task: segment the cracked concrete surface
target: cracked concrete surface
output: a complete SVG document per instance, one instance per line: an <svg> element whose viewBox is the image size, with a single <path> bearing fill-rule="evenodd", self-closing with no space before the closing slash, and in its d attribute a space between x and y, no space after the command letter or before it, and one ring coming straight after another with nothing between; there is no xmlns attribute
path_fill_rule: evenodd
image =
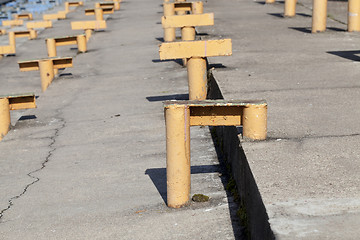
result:
<svg viewBox="0 0 360 240"><path fill-rule="evenodd" d="M186 70L174 62L158 62L158 44L163 32L159 23L162 9L159 2L137 0L122 3L122 9L108 18L108 30L101 32L96 32L88 43L88 53L79 55L68 47L60 47L57 52L66 56L74 56L74 67L66 69L53 82L45 93L40 92L39 72L19 72L15 61L47 56L44 41L46 37L81 33L70 29L70 20L92 19L76 14L93 5L93 1L87 1L85 6L70 14L70 19L53 23L55 28L42 31L38 40L25 42L18 47L17 57L3 58L0 62L0 68L9 69L1 80L0 94L34 91L39 97L37 101L38 108L24 111L15 116L26 115L29 119L19 120L0 144L2 170L0 174L0 209L4 209L0 222L1 239L206 239L240 239L243 233L235 214L237 206L224 189L225 179L222 173L208 128L192 128L192 194L201 193L210 196L211 200L207 203L195 203L188 207L174 210L166 207L165 132L162 99L174 94L183 95L187 93Z"/></svg>

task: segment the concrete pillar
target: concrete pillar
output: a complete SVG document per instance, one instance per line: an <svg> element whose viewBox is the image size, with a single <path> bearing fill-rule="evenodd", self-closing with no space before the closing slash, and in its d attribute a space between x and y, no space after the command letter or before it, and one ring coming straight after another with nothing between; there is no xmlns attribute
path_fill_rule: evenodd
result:
<svg viewBox="0 0 360 240"><path fill-rule="evenodd" d="M39 66L41 81L42 90L43 92L46 91L46 90L51 83L54 77L54 69L52 60L40 60L39 62Z"/></svg>
<svg viewBox="0 0 360 240"><path fill-rule="evenodd" d="M188 83L189 89L189 99L192 100L205 100L207 96L207 75L206 60L205 58L197 57L191 57L187 62Z"/></svg>
<svg viewBox="0 0 360 240"><path fill-rule="evenodd" d="M169 207L178 208L186 204L189 200L191 185L190 155L190 112L188 107L184 105L170 105L165 108L166 134L167 161L166 165L167 179L167 203Z"/></svg>
<svg viewBox="0 0 360 240"><path fill-rule="evenodd" d="M348 0L348 30L349 32L360 31L360 0Z"/></svg>
<svg viewBox="0 0 360 240"><path fill-rule="evenodd" d="M313 0L313 7L312 26L312 33L323 32L326 30L327 9L327 0Z"/></svg>
<svg viewBox="0 0 360 240"><path fill-rule="evenodd" d="M243 110L242 120L243 130L243 136L256 140L265 140L267 135L267 104L262 104L260 105L250 105L246 106Z"/></svg>
<svg viewBox="0 0 360 240"><path fill-rule="evenodd" d="M8 133L10 126L10 113L9 102L7 98L0 98L0 141L2 140L4 136Z"/></svg>

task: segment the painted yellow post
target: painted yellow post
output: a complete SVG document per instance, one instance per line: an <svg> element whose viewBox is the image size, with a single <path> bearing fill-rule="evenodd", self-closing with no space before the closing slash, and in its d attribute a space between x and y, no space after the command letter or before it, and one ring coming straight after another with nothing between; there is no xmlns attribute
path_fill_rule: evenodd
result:
<svg viewBox="0 0 360 240"><path fill-rule="evenodd" d="M6 98L0 98L0 141L2 140L4 136L8 133L10 126L10 113L9 100Z"/></svg>
<svg viewBox="0 0 360 240"><path fill-rule="evenodd" d="M206 57L215 56L228 56L232 54L232 46L231 39L223 39L221 40L195 41L172 42L170 43L165 43L161 44L159 52L161 60L170 59L189 59L187 65L188 70L189 92L189 100L202 100L206 98L207 84Z"/></svg>
<svg viewBox="0 0 360 240"><path fill-rule="evenodd" d="M296 6L297 0L285 0L284 9L284 16L287 17L294 17L296 13Z"/></svg>
<svg viewBox="0 0 360 240"><path fill-rule="evenodd" d="M37 37L37 31L36 31L32 29L28 31L30 31L30 34L29 39L36 39Z"/></svg>
<svg viewBox="0 0 360 240"><path fill-rule="evenodd" d="M190 112L188 107L184 105L170 105L165 107L166 135L167 162L166 166L167 178L167 203L169 207L178 208L186 204L189 200L191 184L190 157Z"/></svg>
<svg viewBox="0 0 360 240"><path fill-rule="evenodd" d="M348 0L348 30L349 32L360 31L360 1L358 0Z"/></svg>
<svg viewBox="0 0 360 240"><path fill-rule="evenodd" d="M100 21L104 20L103 15L103 10L100 8L95 8L95 17L96 21Z"/></svg>
<svg viewBox="0 0 360 240"><path fill-rule="evenodd" d="M176 14L179 15L185 15L186 13L186 11L182 10L178 11L176 11ZM185 0L176 0L173 2L178 3L182 3L187 1Z"/></svg>
<svg viewBox="0 0 360 240"><path fill-rule="evenodd" d="M181 28L181 39L184 41L191 41L195 40L196 33L195 28L196 27L190 27L186 26ZM186 58L182 58L183 66L186 66L187 64L188 59ZM190 85L190 81L189 79L189 83ZM189 74L188 75L189 77Z"/></svg>
<svg viewBox="0 0 360 240"><path fill-rule="evenodd" d="M166 42L170 42L175 41L176 37L176 29L174 28L164 28L164 41ZM171 16L175 15L175 11L174 4L172 3L164 3L163 5L164 17Z"/></svg>
<svg viewBox="0 0 360 240"><path fill-rule="evenodd" d="M116 10L120 10L120 2L116 1L114 1L114 9Z"/></svg>
<svg viewBox="0 0 360 240"><path fill-rule="evenodd" d="M65 2L65 12L68 13L70 12L69 2Z"/></svg>
<svg viewBox="0 0 360 240"><path fill-rule="evenodd" d="M57 56L56 43L55 39L53 38L48 38L47 40L46 38L46 43L47 47L48 57L55 57Z"/></svg>
<svg viewBox="0 0 360 240"><path fill-rule="evenodd" d="M267 105L268 104L264 103L263 104L255 105L247 105L243 110L242 120L243 130L243 136L256 140L264 140L266 139L267 131Z"/></svg>
<svg viewBox="0 0 360 240"><path fill-rule="evenodd" d="M16 51L16 45L15 34L14 32L10 32L8 33L9 41L9 45L12 50L13 53L17 52Z"/></svg>
<svg viewBox="0 0 360 240"><path fill-rule="evenodd" d="M323 32L326 30L326 26L327 10L327 0L313 0L313 7L312 26L312 33Z"/></svg>
<svg viewBox="0 0 360 240"><path fill-rule="evenodd" d="M100 4L101 3L97 2L95 4L95 10L97 8L101 8Z"/></svg>
<svg viewBox="0 0 360 240"><path fill-rule="evenodd" d="M39 62L39 66L41 81L41 85L43 93L45 91L51 83L54 77L54 69L53 62L50 60L40 60Z"/></svg>
<svg viewBox="0 0 360 240"><path fill-rule="evenodd" d="M85 29L86 42L87 40L88 42L91 37L92 33L92 31L94 30L90 29Z"/></svg>
<svg viewBox="0 0 360 240"><path fill-rule="evenodd" d="M201 57L192 57L187 60L188 85L189 83L189 99L192 100L205 100L207 96L207 78L206 59Z"/></svg>
<svg viewBox="0 0 360 240"><path fill-rule="evenodd" d="M195 27L187 26L181 28L181 37L183 41L191 41L195 40L195 36L196 32L195 31Z"/></svg>
<svg viewBox="0 0 360 240"><path fill-rule="evenodd" d="M80 52L85 53L87 50L87 43L86 36L84 35L79 35L77 36L78 52Z"/></svg>
<svg viewBox="0 0 360 240"><path fill-rule="evenodd" d="M194 2L193 1L191 10L192 14L203 14L203 2Z"/></svg>

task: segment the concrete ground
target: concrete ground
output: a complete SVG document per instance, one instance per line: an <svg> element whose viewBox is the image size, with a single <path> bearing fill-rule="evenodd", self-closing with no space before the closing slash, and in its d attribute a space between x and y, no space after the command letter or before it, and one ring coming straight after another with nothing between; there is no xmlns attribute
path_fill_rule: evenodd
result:
<svg viewBox="0 0 360 240"><path fill-rule="evenodd" d="M242 230L235 216L237 206L225 190L226 178L222 173L208 128L192 127L192 194L201 193L209 196L211 201L204 203L193 203L188 207L173 210L166 207L166 168L165 129L162 100L187 97L186 69L172 61L160 62L158 52L159 39L163 36L160 20L162 13L161 1L149 0L123 1L120 11L108 17L106 31L95 33L88 43L88 53L76 55L76 49L70 46L58 47L58 54L64 56L74 56L73 67L61 71L45 93L41 93L39 72L20 72L16 61L46 57L45 38L81 33L70 30L70 20L93 19L83 15L84 8L93 6L94 2L87 1L86 5L69 14L69 19L54 22L54 28L41 31L38 40L18 42L16 56L5 57L1 60L0 95L27 92L36 92L38 108L12 113L13 127L0 144L0 161L2 168L0 175L0 239L241 239Z"/></svg>
<svg viewBox="0 0 360 240"><path fill-rule="evenodd" d="M336 21L328 18L328 31L320 34L311 34L311 6L309 1L299 1L296 18L282 18L283 3L279 2L271 5L256 1L242 0L217 1L209 0L205 9L209 12L215 12L215 27L203 29L212 31L209 37L233 38L233 56L209 59L215 66L214 74L226 99L266 99L268 103L268 140L260 142L241 141L243 147L269 216L269 221L277 239L359 239L360 211L360 135L359 84L360 66L359 61L360 37L359 33L347 33L346 28L346 2L336 2L341 8L334 9L335 4L329 1L329 12Z"/></svg>

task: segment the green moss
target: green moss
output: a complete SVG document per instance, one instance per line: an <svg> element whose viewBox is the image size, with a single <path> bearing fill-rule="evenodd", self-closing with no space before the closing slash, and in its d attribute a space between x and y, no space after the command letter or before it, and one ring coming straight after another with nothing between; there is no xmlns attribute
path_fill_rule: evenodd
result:
<svg viewBox="0 0 360 240"><path fill-rule="evenodd" d="M245 227L245 233L247 237L247 239L251 239L249 229L249 222L245 206L243 203L241 203L239 208L236 213L237 217L240 219L241 225Z"/></svg>
<svg viewBox="0 0 360 240"><path fill-rule="evenodd" d="M194 194L192 198L193 201L196 202L205 202L209 201L209 197L205 195L201 194Z"/></svg>

